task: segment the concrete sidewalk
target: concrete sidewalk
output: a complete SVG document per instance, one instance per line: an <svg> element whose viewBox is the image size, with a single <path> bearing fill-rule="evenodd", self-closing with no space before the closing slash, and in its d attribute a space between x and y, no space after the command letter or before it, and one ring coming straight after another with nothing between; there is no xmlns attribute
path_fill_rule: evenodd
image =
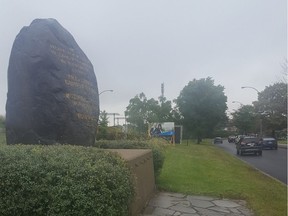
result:
<svg viewBox="0 0 288 216"><path fill-rule="evenodd" d="M246 206L246 202L241 200L231 200L200 196L193 196L176 193L159 192L152 198L140 216L252 216L253 214Z"/></svg>

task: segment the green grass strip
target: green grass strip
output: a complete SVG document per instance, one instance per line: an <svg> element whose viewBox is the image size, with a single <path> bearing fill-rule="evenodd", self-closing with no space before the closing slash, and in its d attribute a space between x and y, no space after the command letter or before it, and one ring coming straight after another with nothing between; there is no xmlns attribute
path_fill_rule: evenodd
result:
<svg viewBox="0 0 288 216"><path fill-rule="evenodd" d="M161 174L157 180L157 185L159 189L193 195L204 195L223 198L238 199L243 199L247 201L248 207L252 209L256 215L262 216L276 216L287 215L287 187L283 184L265 175L233 156L211 144L210 140L203 144L196 144L184 141L183 144L172 146L166 149L165 154L165 162Z"/></svg>

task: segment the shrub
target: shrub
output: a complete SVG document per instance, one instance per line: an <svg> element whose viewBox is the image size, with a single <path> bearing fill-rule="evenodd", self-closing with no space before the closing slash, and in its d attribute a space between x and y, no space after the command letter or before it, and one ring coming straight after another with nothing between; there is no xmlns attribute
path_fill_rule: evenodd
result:
<svg viewBox="0 0 288 216"><path fill-rule="evenodd" d="M110 127L106 127L100 126L98 127L97 136L97 140L103 140L101 139L108 140L116 140L123 139L125 138L125 134L122 130L122 127L118 126Z"/></svg>
<svg viewBox="0 0 288 216"><path fill-rule="evenodd" d="M6 145L6 136L5 131L1 131L1 127L0 129L0 148L2 145Z"/></svg>
<svg viewBox="0 0 288 216"><path fill-rule="evenodd" d="M130 176L130 172L125 163L120 157L115 154L94 148L81 147L77 146L32 146L15 145L11 146L1 146L0 151L0 215L59 215L63 216L68 215L86 216L87 215L128 215L129 205L133 196L133 188Z"/></svg>
<svg viewBox="0 0 288 216"><path fill-rule="evenodd" d="M156 178L160 173L163 166L164 160L164 155L163 151L167 142L165 142L159 139L158 138L156 142L154 138L152 141L145 141L129 140L125 140L109 141L105 140L97 141L95 145L99 148L108 149L151 149L152 151L153 157L154 173Z"/></svg>

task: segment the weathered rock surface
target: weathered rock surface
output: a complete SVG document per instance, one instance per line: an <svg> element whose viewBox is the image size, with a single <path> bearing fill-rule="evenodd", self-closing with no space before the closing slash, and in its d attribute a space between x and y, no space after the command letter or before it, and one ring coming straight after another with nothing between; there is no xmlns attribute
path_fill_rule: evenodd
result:
<svg viewBox="0 0 288 216"><path fill-rule="evenodd" d="M54 143L82 145L92 145L95 140L97 126L99 114L99 99L97 82L92 64L78 45L71 34L66 30L54 19L36 19L27 27L23 27L14 42L10 57L8 72L8 90L6 108L6 136L8 144L24 143L25 144L54 144Z"/></svg>

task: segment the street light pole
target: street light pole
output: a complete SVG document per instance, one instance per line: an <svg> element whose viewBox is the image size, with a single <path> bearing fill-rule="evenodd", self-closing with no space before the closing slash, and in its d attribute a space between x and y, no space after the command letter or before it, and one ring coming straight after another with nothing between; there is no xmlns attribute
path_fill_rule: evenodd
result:
<svg viewBox="0 0 288 216"><path fill-rule="evenodd" d="M104 90L99 93L98 96L99 98L101 94L105 92L113 92L113 90L111 89L107 89L109 90ZM115 114L114 116L114 127L115 125ZM99 104L99 106L100 106L100 105Z"/></svg>
<svg viewBox="0 0 288 216"><path fill-rule="evenodd" d="M255 90L258 94L260 93L256 88L249 86L245 86L241 87L242 89L246 88L250 88Z"/></svg>
<svg viewBox="0 0 288 216"><path fill-rule="evenodd" d="M99 97L102 93L107 92L109 92L107 91L112 92L114 91L111 89L109 90L104 90L99 93Z"/></svg>

